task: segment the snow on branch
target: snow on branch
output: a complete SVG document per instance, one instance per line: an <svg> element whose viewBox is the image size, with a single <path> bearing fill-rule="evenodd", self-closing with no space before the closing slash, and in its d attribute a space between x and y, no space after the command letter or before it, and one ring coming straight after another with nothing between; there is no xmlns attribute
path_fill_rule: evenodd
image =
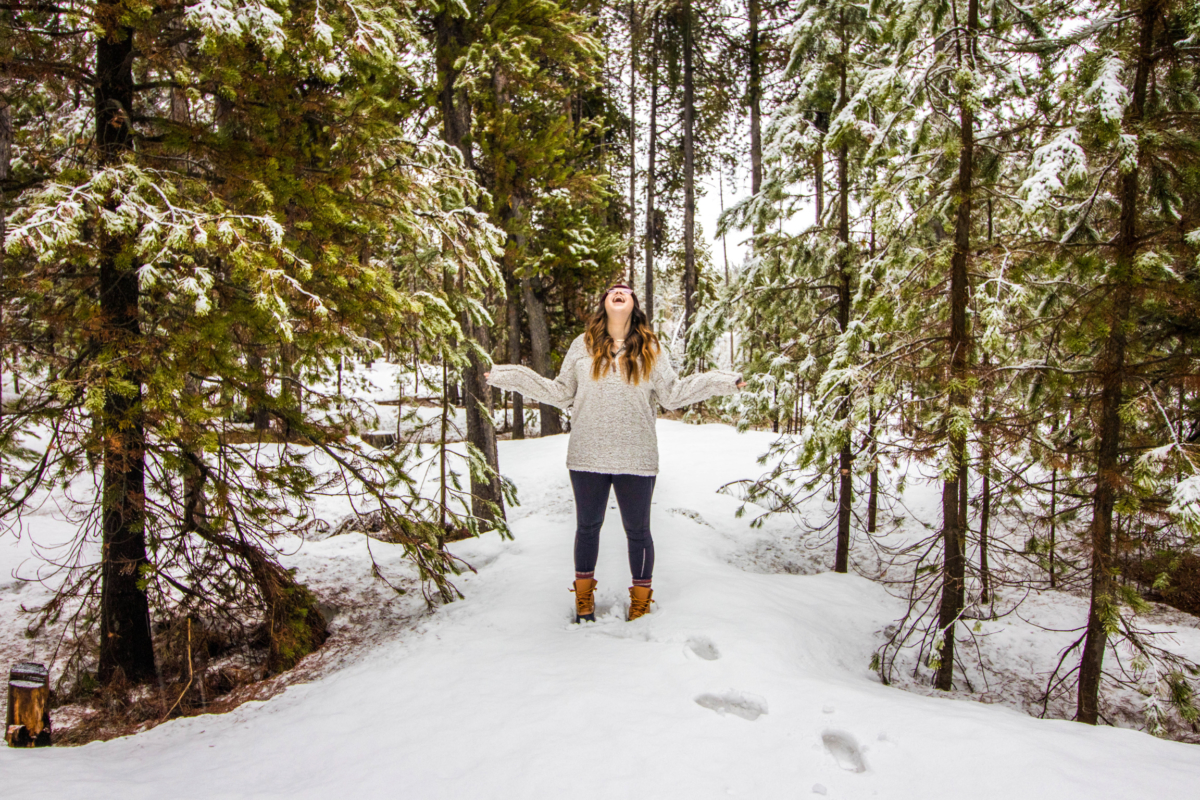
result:
<svg viewBox="0 0 1200 800"><path fill-rule="evenodd" d="M1079 142L1079 133L1076 127L1069 127L1058 132L1047 143L1035 149L1031 162L1031 174L1020 187L1019 193L1025 199L1025 213L1031 213L1053 204L1054 195L1063 190L1066 183L1086 175L1087 169L1087 157Z"/></svg>

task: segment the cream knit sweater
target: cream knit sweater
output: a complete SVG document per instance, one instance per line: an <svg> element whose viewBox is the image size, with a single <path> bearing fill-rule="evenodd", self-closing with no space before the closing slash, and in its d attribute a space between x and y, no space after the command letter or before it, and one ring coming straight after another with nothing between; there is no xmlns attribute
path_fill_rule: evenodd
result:
<svg viewBox="0 0 1200 800"><path fill-rule="evenodd" d="M657 403L668 409L677 409L712 397L736 392L740 374L715 370L678 379L665 348L659 355L649 380L636 384L626 382L618 369L612 369L597 381L591 378L592 360L581 334L572 342L557 378L552 381L523 366L515 365L495 365L490 372L489 384L540 402L571 410L571 429L566 465L572 470L612 474L656 475L658 471L658 452L656 432Z"/></svg>

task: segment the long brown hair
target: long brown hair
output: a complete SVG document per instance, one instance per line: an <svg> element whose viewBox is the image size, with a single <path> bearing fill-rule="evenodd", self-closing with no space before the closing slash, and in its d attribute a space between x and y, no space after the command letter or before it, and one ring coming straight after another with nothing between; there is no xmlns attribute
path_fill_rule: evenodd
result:
<svg viewBox="0 0 1200 800"><path fill-rule="evenodd" d="M636 385L651 375L661 348L636 295L631 291L633 306L629 322L629 332L625 340L625 350L617 357L624 380ZM608 322L605 302L608 292L601 296L597 311L590 317L585 330L585 343L592 358L592 380L599 380L613 365L612 349L614 341L608 331Z"/></svg>

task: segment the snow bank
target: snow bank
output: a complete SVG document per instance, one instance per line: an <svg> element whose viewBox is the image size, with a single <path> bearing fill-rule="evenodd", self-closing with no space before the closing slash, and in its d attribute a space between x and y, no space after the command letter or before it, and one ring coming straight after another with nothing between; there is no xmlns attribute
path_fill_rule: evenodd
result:
<svg viewBox="0 0 1200 800"><path fill-rule="evenodd" d="M394 628L390 638L341 668L263 703L248 703L227 715L178 719L139 736L72 749L0 750L5 789L13 796L44 792L56 798L119 796L123 798L324 797L349 792L359 797L540 798L578 792L590 798L790 798L811 796L924 800L931 794L979 798L1088 798L1183 796L1200 778L1200 750L1133 731L1040 720L1001 706L916 694L882 686L868 666L881 629L895 620L900 604L879 586L860 577L775 571L756 557L790 529L782 517L755 531L734 515L739 501L716 490L725 482L759 474L754 459L769 443L770 435L660 421L662 467L652 517L657 553L654 613L632 624L623 621L629 567L615 502L602 533L597 623L570 624L573 508L565 465L566 437L500 443L502 470L519 488L523 505L510 511L516 541L486 537L454 546L479 572L460 581L467 599ZM370 581L360 539L339 538L301 545L291 562L330 585Z"/></svg>

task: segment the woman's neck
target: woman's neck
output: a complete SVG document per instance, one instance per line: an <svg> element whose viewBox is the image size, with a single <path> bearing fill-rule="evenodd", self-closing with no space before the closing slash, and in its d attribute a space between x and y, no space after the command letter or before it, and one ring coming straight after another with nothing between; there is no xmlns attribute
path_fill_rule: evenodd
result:
<svg viewBox="0 0 1200 800"><path fill-rule="evenodd" d="M610 316L607 322L607 330L610 336L616 341L621 342L626 338L629 331L630 321L628 317L621 319L617 319Z"/></svg>

